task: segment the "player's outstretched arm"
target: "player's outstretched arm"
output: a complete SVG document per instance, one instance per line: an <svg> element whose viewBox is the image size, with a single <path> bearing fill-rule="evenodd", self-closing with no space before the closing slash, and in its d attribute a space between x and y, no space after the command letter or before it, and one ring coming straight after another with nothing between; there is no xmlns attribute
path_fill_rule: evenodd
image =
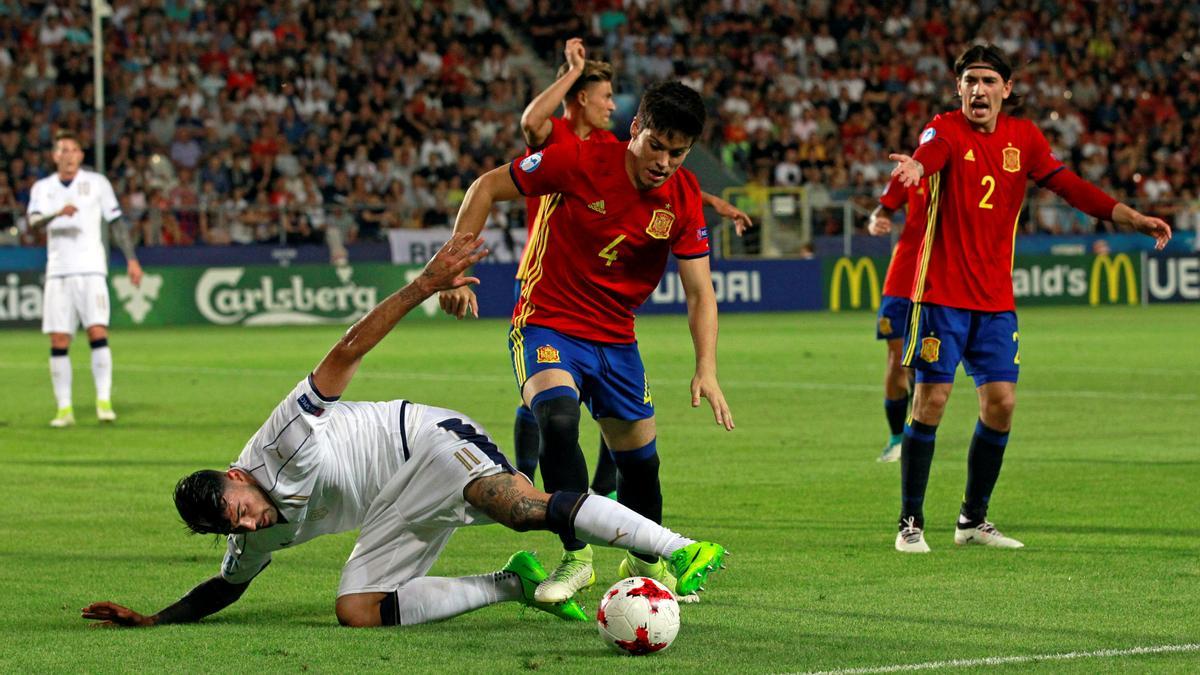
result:
<svg viewBox="0 0 1200 675"><path fill-rule="evenodd" d="M478 278L461 276L465 270L486 256L488 252L483 246L483 240L470 233L456 233L446 242L426 265L420 276L382 301L349 329L315 368L312 374L313 385L320 394L328 398L339 397L353 377L363 357L383 339L406 314L440 290L456 288L479 282Z"/></svg>
<svg viewBox="0 0 1200 675"><path fill-rule="evenodd" d="M689 328L692 337L696 361L695 374L691 382L692 407L699 407L701 397L707 399L712 409L716 423L731 431L734 427L733 418L718 381L716 353L718 327L717 306L713 287L709 258L682 259L678 261L679 274L685 293L687 304Z"/></svg>
<svg viewBox="0 0 1200 675"><path fill-rule="evenodd" d="M1162 250L1172 238L1172 229L1166 222L1159 218L1145 215L1122 203L1118 203L1113 209L1112 219L1116 224L1130 227L1156 240L1156 250Z"/></svg>
<svg viewBox="0 0 1200 675"><path fill-rule="evenodd" d="M553 128L550 118L563 100L567 93L583 73L586 61L582 38L571 38L566 43L564 54L569 70L544 90L530 102L523 112L521 119L521 129L526 145L531 148L540 148L548 138Z"/></svg>
<svg viewBox="0 0 1200 675"><path fill-rule="evenodd" d="M218 575L203 582L178 601L153 615L146 616L120 605L108 601L89 604L81 610L82 618L101 622L98 626L125 627L147 627L162 624L194 622L223 609L239 599L248 587L250 582L243 584L231 584Z"/></svg>
<svg viewBox="0 0 1200 675"><path fill-rule="evenodd" d="M749 215L726 200L715 195L702 191L701 196L703 203L713 209L719 216L733 221L737 235L742 236L747 229L753 227L753 223Z"/></svg>
<svg viewBox="0 0 1200 675"><path fill-rule="evenodd" d="M465 233L477 235L481 232L494 204L499 201L510 201L520 197L520 193L510 174L510 165L506 164L490 171L476 179L468 189L458 213L454 229L454 234ZM461 320L469 313L478 319L478 304L475 295L466 285L457 288L445 290L439 293L439 303L443 311Z"/></svg>

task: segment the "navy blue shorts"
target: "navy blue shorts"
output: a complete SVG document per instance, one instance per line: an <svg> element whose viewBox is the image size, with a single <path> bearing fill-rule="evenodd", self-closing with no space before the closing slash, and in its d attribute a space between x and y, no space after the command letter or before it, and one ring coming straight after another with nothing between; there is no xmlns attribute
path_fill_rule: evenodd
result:
<svg viewBox="0 0 1200 675"><path fill-rule="evenodd" d="M911 302L909 298L883 295L881 301L877 316L877 339L883 340L904 339L907 325L911 312Z"/></svg>
<svg viewBox="0 0 1200 675"><path fill-rule="evenodd" d="M625 421L635 421L653 417L654 409L645 371L636 342L627 344L601 343L572 337L548 328L527 325L521 328L510 328L509 343L518 390L522 390L526 381L539 372L550 369L561 369L571 374L581 399L595 418L613 418Z"/></svg>
<svg viewBox="0 0 1200 675"><path fill-rule="evenodd" d="M914 302L903 353L902 365L916 369L916 383L953 383L958 363L963 362L965 372L974 379L976 387L991 382L1017 382L1020 364L1018 327L1015 312L982 312Z"/></svg>

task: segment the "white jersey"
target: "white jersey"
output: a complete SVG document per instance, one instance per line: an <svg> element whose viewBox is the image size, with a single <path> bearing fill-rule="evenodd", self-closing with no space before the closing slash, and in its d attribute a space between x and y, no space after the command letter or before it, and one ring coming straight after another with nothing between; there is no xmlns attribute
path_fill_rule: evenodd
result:
<svg viewBox="0 0 1200 675"><path fill-rule="evenodd" d="M27 212L31 220L59 212L65 205L73 205L77 210L75 214L55 217L47 226L47 246L48 250L47 275L51 277L79 274L107 274L107 252L103 244L102 231L103 225L121 215L120 207L108 178L98 173L80 169L69 184L64 184L56 173L36 182L32 188Z"/></svg>
<svg viewBox="0 0 1200 675"><path fill-rule="evenodd" d="M473 433L478 426L458 412L403 401L381 403L328 401L315 390L310 376L298 383L244 448L233 466L249 473L277 507L281 517L277 524L259 531L229 535L227 551L220 574L231 583L247 583L270 562L271 552L325 535L361 528L375 500L413 455L444 444L443 436L460 445L464 427ZM383 496L391 501L397 497L389 492ZM447 428L447 420L458 424Z"/></svg>

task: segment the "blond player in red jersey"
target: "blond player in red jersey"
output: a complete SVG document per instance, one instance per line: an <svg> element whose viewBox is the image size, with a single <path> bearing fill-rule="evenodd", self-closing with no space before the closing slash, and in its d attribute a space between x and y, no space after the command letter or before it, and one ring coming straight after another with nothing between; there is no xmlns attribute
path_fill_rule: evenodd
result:
<svg viewBox="0 0 1200 675"><path fill-rule="evenodd" d="M1119 202L1067 169L1052 153L1044 136L1034 123L1002 113L1002 107L1013 95L1012 69L1005 55L993 45L976 45L967 49L954 63L961 109L936 116L923 132L914 155L890 154L897 163L892 175L906 188L922 183L927 195L926 224L911 296L913 306L903 353L903 365L917 369L912 414L905 428L901 454L902 506L895 548L901 552L926 553L923 504L933 454L936 431L952 389L955 370L961 361L977 387L980 415L968 454L968 478L954 537L955 543L1020 548L1024 544L997 531L987 519L989 502L999 473L1011 426L1020 356L1011 273L1017 224L1028 180L1055 192L1080 211L1154 237L1159 250L1171 239L1171 229L1163 220L1143 214Z"/></svg>

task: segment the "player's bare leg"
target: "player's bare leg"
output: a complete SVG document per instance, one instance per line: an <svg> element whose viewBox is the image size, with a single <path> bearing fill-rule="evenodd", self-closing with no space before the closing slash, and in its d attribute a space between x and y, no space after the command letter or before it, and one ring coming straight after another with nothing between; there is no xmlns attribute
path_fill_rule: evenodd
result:
<svg viewBox="0 0 1200 675"><path fill-rule="evenodd" d="M72 391L72 374L71 365L68 353L72 335L64 333L50 333L50 340L51 352L49 363L52 384L57 406L56 416L50 421L50 427L63 428L74 425L75 421L73 414Z"/></svg>
<svg viewBox="0 0 1200 675"><path fill-rule="evenodd" d="M934 451L937 427L944 413L945 406L953 387L953 383L917 383L914 389L913 408L909 422L905 428L901 454L902 508L895 548L901 552L922 553L930 551L923 537L924 522L923 504Z"/></svg>
<svg viewBox="0 0 1200 675"><path fill-rule="evenodd" d="M579 444L580 403L578 390L572 374L562 369L553 368L537 372L524 383L522 394L526 405L533 411L540 433L542 454L541 469L544 489L549 493L562 492L581 494L588 492L588 480L586 462ZM539 585L536 596L540 602L558 602L571 597L578 591L594 584L596 579L592 563L592 549L586 542L564 533L560 535L564 552L559 563L546 581Z"/></svg>
<svg viewBox="0 0 1200 675"><path fill-rule="evenodd" d="M884 388L885 392L885 414L888 422L890 435L877 461L882 462L895 462L900 458L905 418L907 417L911 390L910 386L911 370L902 366L903 337L886 340L887 354Z"/></svg>
<svg viewBox="0 0 1200 675"><path fill-rule="evenodd" d="M1003 548L1021 548L1024 544L999 532L987 519L989 502L1000 472L1016 403L1015 382L989 382L977 388L980 410L980 414L968 453L967 481L955 535L955 544L981 544Z"/></svg>
<svg viewBox="0 0 1200 675"><path fill-rule="evenodd" d="M102 325L87 326L87 332L91 349L91 366L96 393L96 408L97 418L102 422L111 422L117 419L111 403L112 373L112 359L107 340L108 336L106 327Z"/></svg>

